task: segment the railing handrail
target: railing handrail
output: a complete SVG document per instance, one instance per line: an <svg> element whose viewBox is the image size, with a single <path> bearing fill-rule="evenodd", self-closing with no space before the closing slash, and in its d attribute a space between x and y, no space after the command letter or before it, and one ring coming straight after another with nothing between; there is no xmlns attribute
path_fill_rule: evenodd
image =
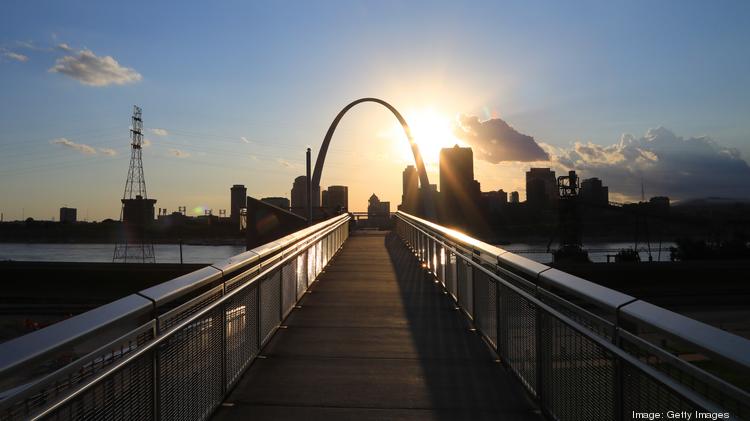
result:
<svg viewBox="0 0 750 421"><path fill-rule="evenodd" d="M702 354L715 362L727 363L744 374L748 372L749 340L558 270L504 251L493 253L492 246L452 230L403 212L398 212L396 228L399 235L455 302L458 309L471 319L476 329L542 406L542 411L555 419L565 404L548 396L560 384L565 362L577 361L582 364L602 364L601 379L604 387L611 387L612 401L606 400L599 408L621 419L629 414L623 405L637 405L638 399L659 399L666 404L669 399L676 398L708 412L722 412L747 415L750 392L732 383L714 370L698 366L653 340L653 333L678 342L678 347L688 346L691 352ZM571 336L558 330L550 320L557 320L615 358L601 357ZM658 388L634 393L633 384L639 382L639 375L646 375ZM665 390L666 396L654 397L654 390ZM595 308L610 311L603 318ZM526 329L522 338L516 336Z"/></svg>
<svg viewBox="0 0 750 421"><path fill-rule="evenodd" d="M154 286L41 329L0 344L0 392L11 389L18 386L18 382L12 380L16 375L32 368L62 349L67 349L95 337L98 344L106 343L158 317L162 309L188 297L192 294L246 269L255 264L261 263L278 255L281 251L297 247L307 239L311 239L328 228L350 218L348 214L342 214L288 235L235 256ZM45 373L40 373L35 377L40 378ZM0 396L1 401L8 396ZM33 377L26 381L34 381ZM8 384L9 380L16 384Z"/></svg>
<svg viewBox="0 0 750 421"><path fill-rule="evenodd" d="M224 294L221 298L200 309L139 348L124 358L75 389L63 399L48 406L33 416L32 420L42 419L106 378L112 373L134 361L171 337L184 328L192 324L231 299L236 295L243 292L240 287ZM258 281L276 270L297 256L294 252L261 269L245 282L246 286ZM315 230L304 229L300 231L309 231L307 235L300 237L295 245L310 237L318 238L336 228L340 222L349 218L336 217L334 223L328 223ZM287 245L292 243L287 241Z"/></svg>
<svg viewBox="0 0 750 421"><path fill-rule="evenodd" d="M507 266L526 277L528 281L542 287L552 286L563 290L598 307L607 309L619 316L633 322L648 326L681 341L685 342L710 355L716 357L750 373L750 340L687 317L589 281L514 254L471 237L467 235L406 213L399 210L396 216L433 231L441 236L495 258L500 266ZM615 328L620 328L619 317L615 317Z"/></svg>

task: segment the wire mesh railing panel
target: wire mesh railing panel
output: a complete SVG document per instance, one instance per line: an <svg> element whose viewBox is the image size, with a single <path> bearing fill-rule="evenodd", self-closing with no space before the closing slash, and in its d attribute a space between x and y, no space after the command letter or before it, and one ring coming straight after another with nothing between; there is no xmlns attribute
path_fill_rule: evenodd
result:
<svg viewBox="0 0 750 421"><path fill-rule="evenodd" d="M202 309L219 300L223 294L222 286L217 286L188 302L178 307L159 317L159 331L165 331L185 320Z"/></svg>
<svg viewBox="0 0 750 421"><path fill-rule="evenodd" d="M48 415L43 419L52 420L110 420L123 421L152 419L154 402L153 385L153 373L152 354L147 352L98 382Z"/></svg>
<svg viewBox="0 0 750 421"><path fill-rule="evenodd" d="M470 317L474 318L473 291L472 267L461 258L457 262L456 269L457 267L458 290L459 305Z"/></svg>
<svg viewBox="0 0 750 421"><path fill-rule="evenodd" d="M436 269L435 273L436 277L443 286L445 286L445 249L442 245L438 244L436 246L436 257L437 255L436 264Z"/></svg>
<svg viewBox="0 0 750 421"><path fill-rule="evenodd" d="M746 396L746 392L733 387L719 386L720 381L712 376L698 371L696 367L690 365L676 354L669 354L646 341L626 331L620 331L619 338L622 348L641 362L655 369L724 408L732 415L741 419L750 419L750 400ZM700 356L693 353L692 358L700 358Z"/></svg>
<svg viewBox="0 0 750 421"><path fill-rule="evenodd" d="M622 413L626 420L635 413L662 413L665 408L677 412L686 411L692 414L696 411L701 412L701 409L642 371L633 365L623 362L622 369Z"/></svg>
<svg viewBox="0 0 750 421"><path fill-rule="evenodd" d="M486 274L476 269L473 275L474 283L475 323L483 335L488 338L493 345L497 346L497 290L495 281Z"/></svg>
<svg viewBox="0 0 750 421"><path fill-rule="evenodd" d="M474 267L472 275L473 285L474 320L475 324L483 334L487 329L489 312L489 281L487 275Z"/></svg>
<svg viewBox="0 0 750 421"><path fill-rule="evenodd" d="M499 325L498 352L508 367L517 374L522 381L532 392L536 393L537 385L536 312L536 305L504 285L500 284L498 289L499 297L499 308L498 321Z"/></svg>
<svg viewBox="0 0 750 421"><path fill-rule="evenodd" d="M577 323L596 333L607 340L611 341L614 330L614 324L594 314L577 307L573 304L544 290L540 290L538 296L543 301L551 307Z"/></svg>
<svg viewBox="0 0 750 421"><path fill-rule="evenodd" d="M327 265L328 261L329 254L329 250L328 237L324 237L319 242L320 246L321 258L321 269Z"/></svg>
<svg viewBox="0 0 750 421"><path fill-rule="evenodd" d="M60 370L56 376L37 383L24 391L24 398L20 398L14 401L0 401L0 420L4 421L28 419L30 415L41 410L49 404L66 395L84 384L97 375L101 373L131 354L153 338L153 324L148 324L137 329L125 337L114 342L74 362L67 367Z"/></svg>
<svg viewBox="0 0 750 421"><path fill-rule="evenodd" d="M435 242L432 240L428 240L427 247L427 258L426 260L428 269L432 272L434 273L435 271Z"/></svg>
<svg viewBox="0 0 750 421"><path fill-rule="evenodd" d="M258 319L259 283L254 283L232 297L225 303L226 319L226 346L225 350L227 390L238 379L247 367L258 354L259 350L259 330Z"/></svg>
<svg viewBox="0 0 750 421"><path fill-rule="evenodd" d="M257 265L252 268L247 270L243 273L241 275L235 276L235 278L228 280L225 284L225 292L228 293L239 287L243 286L246 282L254 278L258 274L261 266Z"/></svg>
<svg viewBox="0 0 750 421"><path fill-rule="evenodd" d="M445 279L445 284L448 291L454 300L457 300L457 258L454 253L448 252L446 260Z"/></svg>
<svg viewBox="0 0 750 421"><path fill-rule="evenodd" d="M307 282L308 288L314 281L316 277L314 268L315 262L315 251L313 246L307 252L307 256L306 260L307 266Z"/></svg>
<svg viewBox="0 0 750 421"><path fill-rule="evenodd" d="M557 419L573 421L615 419L615 357L603 347L548 313L540 312L541 322L541 378L542 384L538 385L545 409Z"/></svg>
<svg viewBox="0 0 750 421"><path fill-rule="evenodd" d="M263 278L260 283L260 328L261 346L265 344L270 335L279 324L281 319L281 282L280 271L277 271Z"/></svg>
<svg viewBox="0 0 750 421"><path fill-rule="evenodd" d="M306 252L301 254L296 257L297 285L297 299L301 298L307 288L308 284L307 275L307 256Z"/></svg>
<svg viewBox="0 0 750 421"><path fill-rule="evenodd" d="M641 301L612 291L593 291L577 285L578 280L546 275L551 285L539 284L539 275L551 268L507 258L495 265L472 260L478 250L490 250L490 246L430 222L399 212L397 216L397 231L404 241L409 243L420 261L433 272L489 342L494 342L501 360L539 400L544 412L556 420L630 419L640 413L639 419L668 411L696 414L706 419L750 419L750 396L742 386L747 383L729 370L735 367L745 373L746 359L739 357L735 346L748 346L742 340L698 323L670 316L670 311L637 304ZM668 321L662 324L656 321L655 310ZM694 327L700 334L686 334L687 327ZM626 306L626 318L617 318ZM444 265L440 256L444 250L446 254Z"/></svg>
<svg viewBox="0 0 750 421"><path fill-rule="evenodd" d="M224 387L222 383L223 374L222 370L223 340L222 314L224 306L218 306L209 311L196 320L181 328L159 345L157 359L159 376L160 420L194 420L205 419L222 400Z"/></svg>
<svg viewBox="0 0 750 421"><path fill-rule="evenodd" d="M315 252L315 276L319 275L322 270L322 246L321 248L322 243L319 241L315 244L314 248Z"/></svg>
<svg viewBox="0 0 750 421"><path fill-rule="evenodd" d="M290 311L296 302L297 289L296 282L296 260L291 260L281 268L282 301L282 314L285 315Z"/></svg>

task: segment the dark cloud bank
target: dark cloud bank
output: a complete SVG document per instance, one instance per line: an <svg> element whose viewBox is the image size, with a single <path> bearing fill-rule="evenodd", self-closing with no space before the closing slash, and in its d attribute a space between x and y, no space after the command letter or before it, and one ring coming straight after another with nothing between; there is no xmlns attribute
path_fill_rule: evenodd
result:
<svg viewBox="0 0 750 421"><path fill-rule="evenodd" d="M536 142L533 137L520 133L501 119L497 118L481 122L477 116L460 115L455 133L458 138L464 140L472 147L476 158L493 163L498 163L502 161L545 161L549 159L548 155Z"/></svg>
<svg viewBox="0 0 750 421"><path fill-rule="evenodd" d="M572 148L559 150L552 159L566 168L578 170L586 177L600 177L610 186L610 190L632 197L639 197L642 180L648 195L665 195L675 199L686 199L704 197L721 197L743 199L750 198L750 168L737 149L722 146L707 136L683 138L662 127L649 129L644 136L638 137L628 134L623 135L617 144L603 146L591 143L586 144L576 143Z"/></svg>
<svg viewBox="0 0 750 421"><path fill-rule="evenodd" d="M721 197L739 199L750 199L750 168L737 149L725 147L706 136L684 138L663 127L650 129L640 138L627 133L615 144L604 146L598 144L576 142L571 148L559 148L537 143L533 137L520 133L500 118L480 121L478 117L461 115L455 130L456 136L469 144L474 151L475 158L492 163L507 161L519 161L523 162L544 161L533 165L548 165L559 171L574 169L584 177L599 177L610 187L610 191L632 198L640 197L642 182L648 196L664 195L677 200L707 197Z"/></svg>

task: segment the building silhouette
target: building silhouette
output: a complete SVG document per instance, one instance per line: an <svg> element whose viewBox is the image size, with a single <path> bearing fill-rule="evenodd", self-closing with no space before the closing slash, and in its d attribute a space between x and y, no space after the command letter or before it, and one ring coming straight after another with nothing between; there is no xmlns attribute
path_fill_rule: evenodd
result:
<svg viewBox="0 0 750 421"><path fill-rule="evenodd" d="M447 224L462 225L469 221L476 221L479 215L479 204L481 195L479 183L474 179L473 164L473 153L471 148L464 148L456 145L451 148L443 148L440 152L440 171L439 175L440 183L440 208L441 220Z"/></svg>
<svg viewBox="0 0 750 421"><path fill-rule="evenodd" d="M528 206L537 209L542 209L556 206L559 195L556 176L554 171L549 168L531 168L526 173L526 202Z"/></svg>
<svg viewBox="0 0 750 421"><path fill-rule="evenodd" d="M329 186L327 190L322 191L322 207L335 212L348 211L348 187L346 186L334 185L336 186Z"/></svg>
<svg viewBox="0 0 750 421"><path fill-rule="evenodd" d="M295 178L291 192L291 211L306 218L307 216L307 177L303 175ZM320 207L320 200L321 194L319 186L311 186L312 190L312 206L314 210Z"/></svg>
<svg viewBox="0 0 750 421"><path fill-rule="evenodd" d="M238 184L234 184L230 190L231 194L230 215L230 219L232 224L236 227L240 228L240 217L241 209L246 208L247 190L244 185Z"/></svg>
<svg viewBox="0 0 750 421"><path fill-rule="evenodd" d="M289 210L290 206L290 200L284 197L267 197L265 198L261 198L261 202L267 203L285 210Z"/></svg>
<svg viewBox="0 0 750 421"><path fill-rule="evenodd" d="M291 192L291 211L303 217L307 217L306 207L307 208L307 176L299 176L295 178Z"/></svg>
<svg viewBox="0 0 750 421"><path fill-rule="evenodd" d="M581 181L579 196L581 201L587 204L599 206L607 206L609 202L608 187L603 185L602 180L596 177L587 179Z"/></svg>
<svg viewBox="0 0 750 421"><path fill-rule="evenodd" d="M73 223L77 222L77 209L75 208L61 207L59 210L59 221L62 223Z"/></svg>
<svg viewBox="0 0 750 421"><path fill-rule="evenodd" d="M380 201L378 197L373 193L368 201L368 220L371 226L384 226L390 220L390 202L386 201Z"/></svg>
<svg viewBox="0 0 750 421"><path fill-rule="evenodd" d="M417 214L419 210L420 197L418 173L414 165L408 165L402 173L402 183L403 183L401 204L398 209L408 213Z"/></svg>
<svg viewBox="0 0 750 421"><path fill-rule="evenodd" d="M514 191L510 193L509 203L513 204L517 204L521 201L519 199L519 195L518 191Z"/></svg>
<svg viewBox="0 0 750 421"><path fill-rule="evenodd" d="M501 189L497 191L482 192L482 206L485 211L492 212L500 212L507 205L508 201L508 194L503 190Z"/></svg>

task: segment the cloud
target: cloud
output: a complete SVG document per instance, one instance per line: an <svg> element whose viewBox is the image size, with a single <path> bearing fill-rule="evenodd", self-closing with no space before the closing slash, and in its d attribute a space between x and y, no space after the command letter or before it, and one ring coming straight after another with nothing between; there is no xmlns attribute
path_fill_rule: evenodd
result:
<svg viewBox="0 0 750 421"><path fill-rule="evenodd" d="M465 141L473 148L475 158L492 163L498 163L504 161L545 161L549 159L548 155L537 143L533 137L520 133L500 118L495 118L481 122L477 116L460 115L454 131L456 137Z"/></svg>
<svg viewBox="0 0 750 421"><path fill-rule="evenodd" d="M245 143L249 144L251 143L246 137L242 136L239 138Z"/></svg>
<svg viewBox="0 0 750 421"><path fill-rule="evenodd" d="M154 128L150 129L151 132L152 133L158 136L165 136L169 135L169 133L166 129L160 128Z"/></svg>
<svg viewBox="0 0 750 421"><path fill-rule="evenodd" d="M610 187L610 191L632 199L639 198L642 181L648 196L664 195L674 199L684 199L715 196L734 198L750 198L750 168L737 149L722 146L707 136L683 138L662 127L647 130L644 136L638 137L628 134L622 135L618 143L606 146L590 143L576 143L570 148L556 148L545 145L555 162L566 169L576 169L584 177L599 177Z"/></svg>
<svg viewBox="0 0 750 421"><path fill-rule="evenodd" d="M142 142L142 146L145 148L150 147L152 145L152 141L151 140L147 138L143 138Z"/></svg>
<svg viewBox="0 0 750 421"><path fill-rule="evenodd" d="M13 52L6 52L5 51L4 56L10 59L20 62L25 62L29 60L28 56L21 54Z"/></svg>
<svg viewBox="0 0 750 421"><path fill-rule="evenodd" d="M77 151L81 153L89 155L93 155L97 153L95 148L89 145L74 142L68 139L63 137L64 138L57 138L51 141L52 144L57 144Z"/></svg>
<svg viewBox="0 0 750 421"><path fill-rule="evenodd" d="M179 158L186 158L190 156L190 153L187 152L179 149L172 148L167 151L173 156Z"/></svg>
<svg viewBox="0 0 750 421"><path fill-rule="evenodd" d="M63 74L77 80L83 84L91 86L101 87L114 84L119 85L138 82L143 78L140 74L132 68L122 67L112 56L97 56L90 50L86 49L79 51L77 55L68 55L58 59L53 67L49 69L49 72Z"/></svg>
<svg viewBox="0 0 750 421"><path fill-rule="evenodd" d="M281 158L278 158L277 161L278 163L287 168L293 168L294 166L293 164L288 161Z"/></svg>
<svg viewBox="0 0 750 421"><path fill-rule="evenodd" d="M57 49L68 52L72 52L75 50L66 43L61 43L56 46Z"/></svg>
<svg viewBox="0 0 750 421"><path fill-rule="evenodd" d="M113 156L117 155L117 151L113 149L109 148L99 148L98 150L101 154L109 156Z"/></svg>

